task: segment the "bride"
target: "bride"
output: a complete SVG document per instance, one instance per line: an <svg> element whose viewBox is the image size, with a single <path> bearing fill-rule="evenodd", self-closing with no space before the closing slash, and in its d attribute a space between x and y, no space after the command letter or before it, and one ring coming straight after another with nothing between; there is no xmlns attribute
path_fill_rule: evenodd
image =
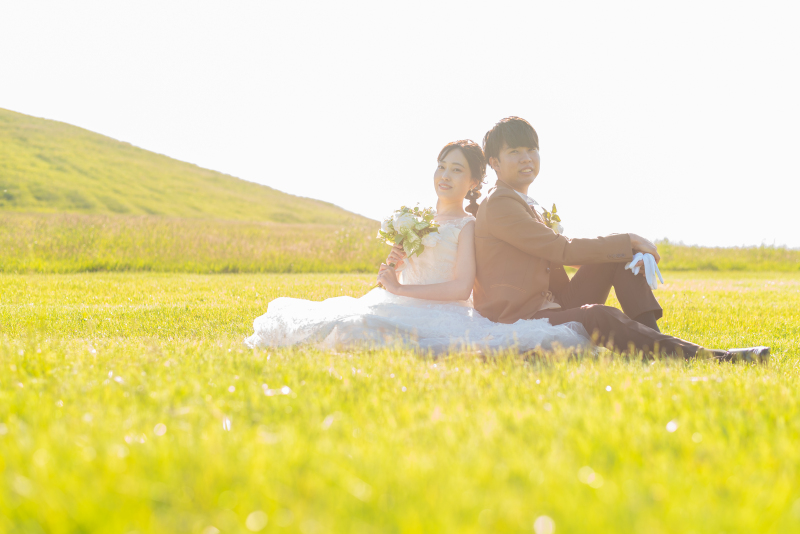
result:
<svg viewBox="0 0 800 534"><path fill-rule="evenodd" d="M584 347L590 344L587 333L579 323L551 326L547 319L521 320L513 324L494 323L481 316L472 306L471 293L475 277L474 216L486 167L482 149L473 141L463 140L447 144L439 154L433 184L438 198L435 221L439 226L438 233L426 235L424 251L418 256L406 257L401 246L396 245L378 273L377 279L385 289L375 288L361 298L335 297L320 302L282 297L269 302L267 313L254 320L254 333L244 341L250 348L307 344L325 348L372 347L402 345L437 353L462 348L481 350L516 348L521 351L539 348L549 349L557 345L568 347ZM464 199L471 201L465 212Z"/></svg>

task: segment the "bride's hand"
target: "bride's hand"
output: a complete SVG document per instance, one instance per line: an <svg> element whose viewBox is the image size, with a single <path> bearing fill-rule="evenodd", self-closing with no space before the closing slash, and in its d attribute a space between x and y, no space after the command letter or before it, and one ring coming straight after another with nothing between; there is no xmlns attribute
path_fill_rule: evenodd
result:
<svg viewBox="0 0 800 534"><path fill-rule="evenodd" d="M391 293L396 293L401 284L398 282L396 272L394 268L386 264L381 264L377 278L377 282L381 284L385 289Z"/></svg>
<svg viewBox="0 0 800 534"><path fill-rule="evenodd" d="M395 244L392 249L391 253L387 258L386 263L387 265L394 264L395 268L399 268L403 264L406 257L406 253L401 245Z"/></svg>

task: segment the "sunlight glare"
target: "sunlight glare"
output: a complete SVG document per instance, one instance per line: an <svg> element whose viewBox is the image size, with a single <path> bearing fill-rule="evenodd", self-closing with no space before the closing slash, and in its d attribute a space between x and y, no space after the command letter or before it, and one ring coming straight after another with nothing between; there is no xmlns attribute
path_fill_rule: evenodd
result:
<svg viewBox="0 0 800 534"><path fill-rule="evenodd" d="M666 428L667 431L671 433L676 431L678 427L678 422L675 420L671 420L671 421L667 423Z"/></svg>
<svg viewBox="0 0 800 534"><path fill-rule="evenodd" d="M533 524L533 528L536 534L554 534L556 529L555 526L555 521L548 516L544 515L537 518Z"/></svg>

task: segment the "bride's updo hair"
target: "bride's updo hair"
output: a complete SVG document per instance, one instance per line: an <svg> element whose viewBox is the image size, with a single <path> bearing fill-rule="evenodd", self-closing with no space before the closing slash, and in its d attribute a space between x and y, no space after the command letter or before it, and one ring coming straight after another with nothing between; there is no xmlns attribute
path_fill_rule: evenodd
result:
<svg viewBox="0 0 800 534"><path fill-rule="evenodd" d="M472 178L478 181L477 185L466 194L465 199L469 201L469 205L464 209L473 215L476 215L479 207L476 201L481 195L480 191L486 175L486 160L483 151L480 146L471 140L459 140L447 144L440 152L436 161L442 161L451 150L460 149L467 161Z"/></svg>

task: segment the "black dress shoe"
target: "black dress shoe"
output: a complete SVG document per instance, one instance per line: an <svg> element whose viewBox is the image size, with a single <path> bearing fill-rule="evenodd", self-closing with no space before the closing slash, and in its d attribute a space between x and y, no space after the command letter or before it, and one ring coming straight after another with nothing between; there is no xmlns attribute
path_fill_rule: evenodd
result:
<svg viewBox="0 0 800 534"><path fill-rule="evenodd" d="M732 362L742 361L750 363L751 362L762 364L767 364L770 356L770 347L759 346L757 347L728 349L727 354L730 358L725 361L734 361Z"/></svg>

